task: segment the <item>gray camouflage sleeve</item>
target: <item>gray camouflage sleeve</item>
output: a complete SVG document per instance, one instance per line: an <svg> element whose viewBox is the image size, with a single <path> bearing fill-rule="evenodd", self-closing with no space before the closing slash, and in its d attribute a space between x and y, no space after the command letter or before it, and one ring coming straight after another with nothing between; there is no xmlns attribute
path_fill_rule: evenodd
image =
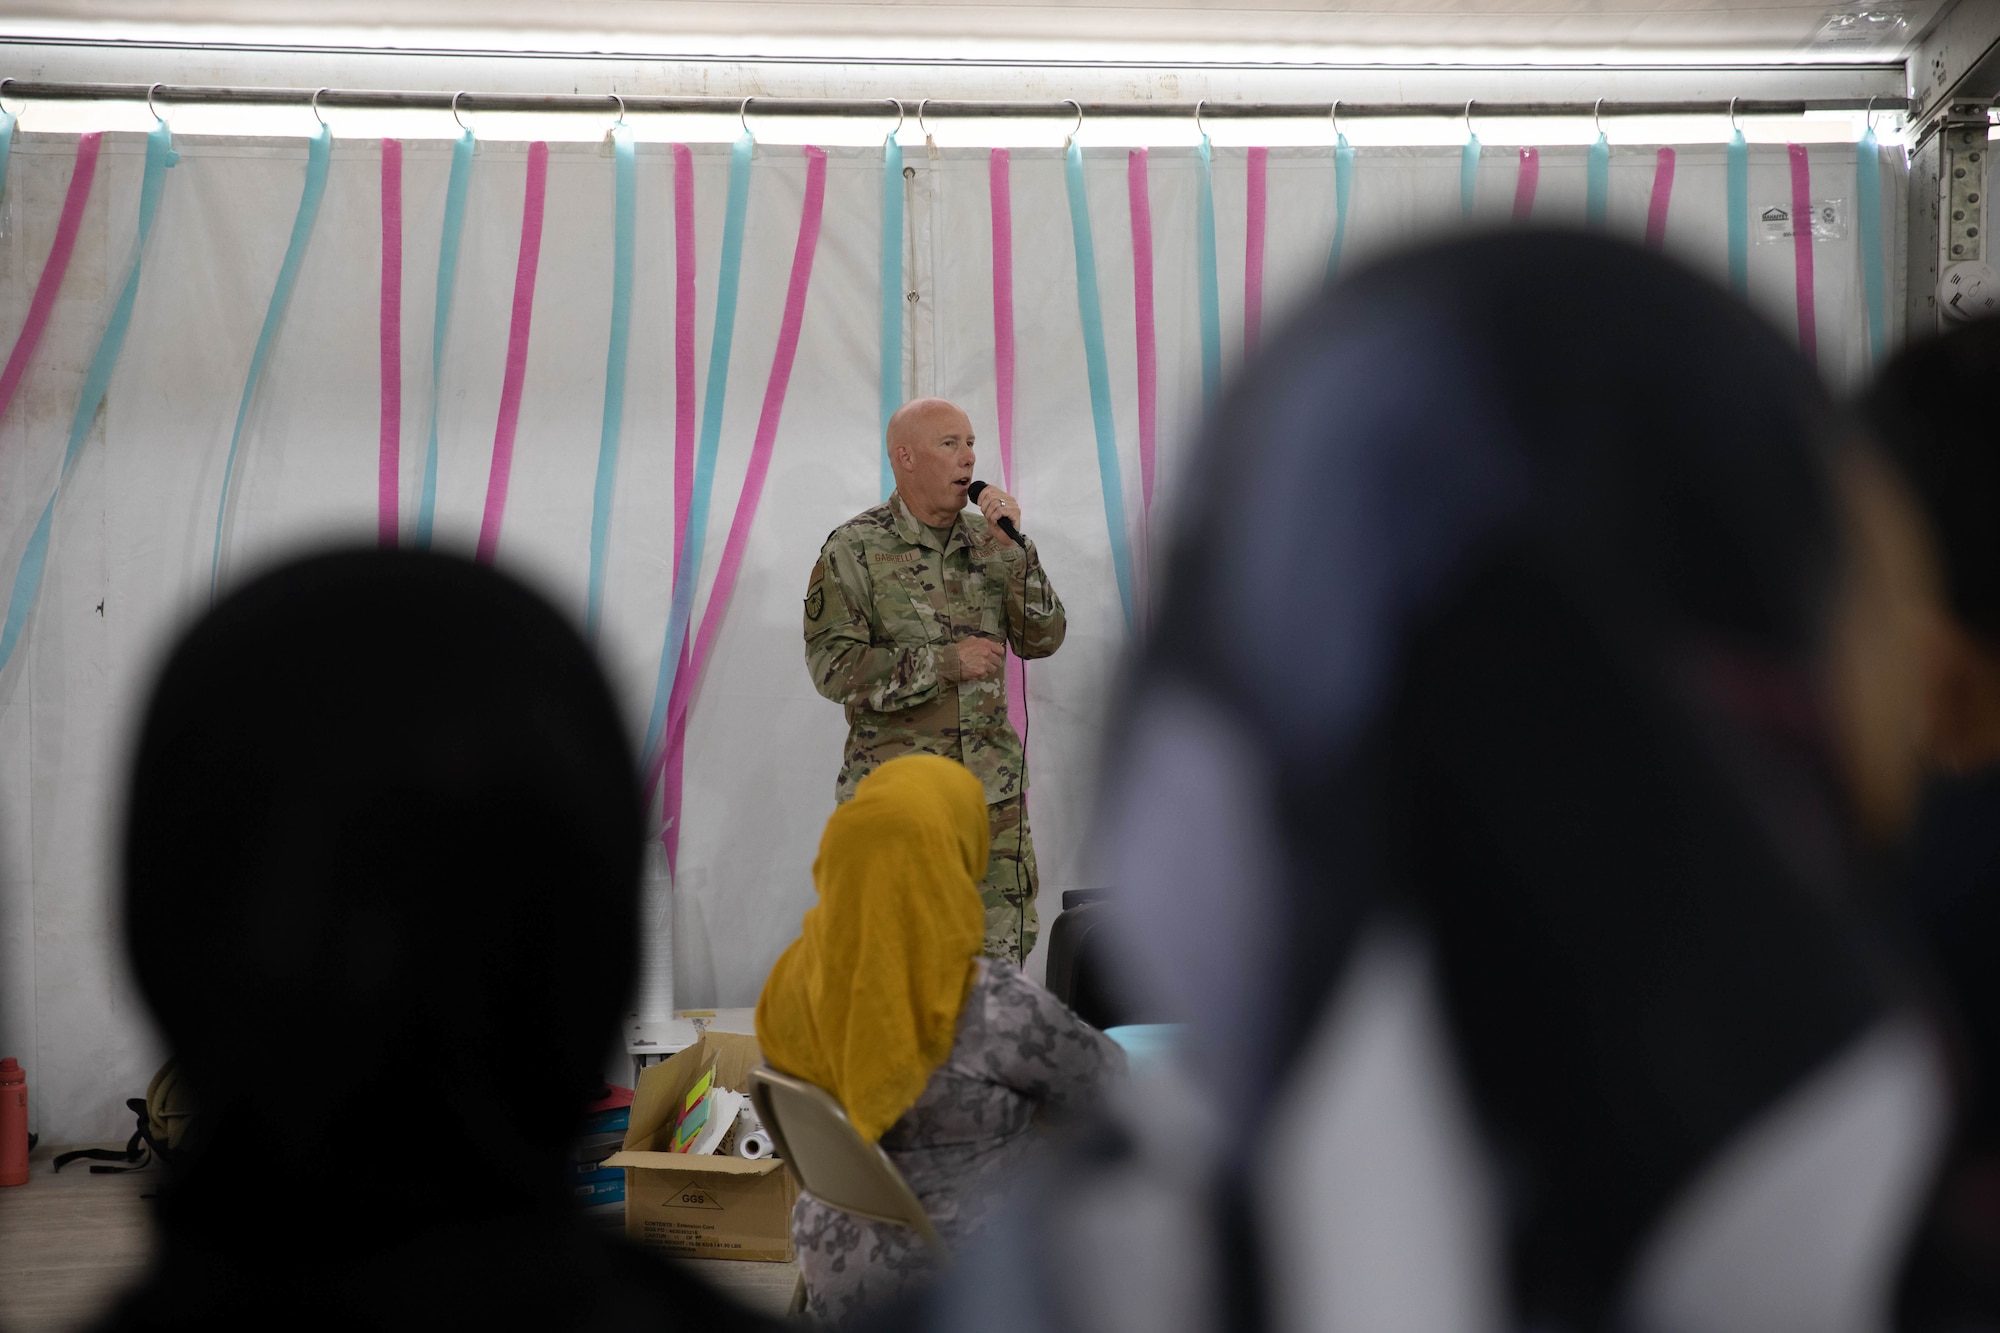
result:
<svg viewBox="0 0 2000 1333"><path fill-rule="evenodd" d="M1124 1076L1127 1065L1123 1050L1112 1040L1080 1020L1049 992L1005 964L988 964L989 986L984 990L984 1011L979 1015L984 1037L979 1061L988 1079L1030 1096L1055 1110L1073 1110L1095 1104L1113 1079Z"/></svg>
<svg viewBox="0 0 2000 1333"><path fill-rule="evenodd" d="M804 632L807 667L816 690L831 701L890 713L929 701L941 688L940 662L930 646L876 642L868 613L871 591L865 564L837 535L828 539L811 574L804 607Z"/></svg>
<svg viewBox="0 0 2000 1333"><path fill-rule="evenodd" d="M1007 638L1016 656L1028 660L1050 656L1060 647L1066 635L1066 614L1032 544L1029 540L1025 552L1010 553L1005 559L1008 574L1005 594Z"/></svg>

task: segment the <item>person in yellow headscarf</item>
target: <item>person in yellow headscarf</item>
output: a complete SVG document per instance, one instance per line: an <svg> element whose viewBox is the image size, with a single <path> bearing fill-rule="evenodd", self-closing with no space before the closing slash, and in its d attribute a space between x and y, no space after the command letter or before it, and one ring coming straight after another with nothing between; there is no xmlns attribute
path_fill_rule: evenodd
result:
<svg viewBox="0 0 2000 1333"><path fill-rule="evenodd" d="M869 775L828 821L813 870L819 899L768 977L757 1010L757 1036L769 1065L833 1093L863 1136L878 1140L914 1190L948 1247L954 1250L975 1234L1041 1141L1033 1126L1038 1111L1072 1111L1093 1102L1125 1062L1120 1049L1011 965L981 957L985 917L978 890L989 847L983 787L964 766L939 756L915 755L892 760ZM915 1232L851 1216L803 1192L793 1212L792 1231L811 1312L821 1322L839 1324L930 1271L930 1258Z"/></svg>

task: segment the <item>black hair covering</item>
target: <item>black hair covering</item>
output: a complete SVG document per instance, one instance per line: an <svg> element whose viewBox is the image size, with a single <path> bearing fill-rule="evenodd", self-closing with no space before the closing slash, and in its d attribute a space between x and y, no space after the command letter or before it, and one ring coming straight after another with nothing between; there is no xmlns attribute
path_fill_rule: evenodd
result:
<svg viewBox="0 0 2000 1333"><path fill-rule="evenodd" d="M1838 423L1816 378L1782 338L1721 292L1655 255L1583 235L1516 233L1447 244L1388 261L1339 285L1269 346L1212 419L1193 466L1163 595L1113 749L1109 808L1140 986L1192 1021L1211 1076L1268 1105L1333 993L1352 943L1371 920L1413 921L1431 942L1452 1039L1504 1185L1518 1315L1587 1327L1601 1320L1645 1227L1723 1139L1882 1013L1884 998L1850 902L1849 857L1817 677L1840 545L1832 480Z"/></svg>
<svg viewBox="0 0 2000 1333"><path fill-rule="evenodd" d="M410 552L348 551L298 559L246 585L203 617L169 655L147 708L131 780L124 859L126 937L141 988L195 1092L202 1119L193 1162L162 1199L167 1242L160 1279L127 1310L132 1326L166 1326L283 1307L282 1325L392 1326L493 1316L544 1326L617 1326L620 1300L653 1321L665 1300L733 1322L706 1294L682 1290L631 1255L613 1262L578 1238L564 1174L565 1148L598 1090L634 970L643 827L635 760L607 685L581 637L548 603L505 576L459 559Z"/></svg>
<svg viewBox="0 0 2000 1333"><path fill-rule="evenodd" d="M1899 902L1930 957L1956 1022L1965 1079L1960 1124L1902 1289L1898 1326L1913 1329L1989 1327L2000 1321L2000 1205L1990 1186L2000 1155L2000 973L1993 952L2000 939L2000 764L1976 773L1933 775L1913 835L1909 883ZM1991 422L1994 390L2000 383L2000 319L1988 318L1909 344L1886 365L1858 404L1868 425L1909 482L1938 540L1951 612L1989 653L2000 649L2000 444Z"/></svg>
<svg viewBox="0 0 2000 1333"><path fill-rule="evenodd" d="M1909 480L1938 538L1944 561L1944 575L1952 610L1969 630L2000 644L2000 444L1991 423L1993 392L2000 383L2000 319L1985 319L1909 345L1890 361L1860 402L1867 423Z"/></svg>

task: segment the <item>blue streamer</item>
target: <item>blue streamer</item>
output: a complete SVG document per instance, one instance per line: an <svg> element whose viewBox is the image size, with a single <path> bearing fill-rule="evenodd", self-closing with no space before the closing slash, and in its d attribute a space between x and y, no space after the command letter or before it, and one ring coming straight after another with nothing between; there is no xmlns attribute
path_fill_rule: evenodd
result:
<svg viewBox="0 0 2000 1333"><path fill-rule="evenodd" d="M1856 189L1860 247L1864 275L1871 358L1871 363L1879 365L1887 353L1887 333L1881 224L1880 160L1876 137L1869 125L1857 146L1857 182Z"/></svg>
<svg viewBox="0 0 2000 1333"><path fill-rule="evenodd" d="M703 412L686 531L674 582L673 596L644 747L649 772L657 756L676 675L686 639L705 542L722 421L737 305L743 240L755 140L747 131L733 145L710 356L702 406Z"/></svg>
<svg viewBox="0 0 2000 1333"><path fill-rule="evenodd" d="M1747 142L1739 127L1727 146L1726 193L1729 278L1731 290L1740 298L1748 297L1748 161Z"/></svg>
<svg viewBox="0 0 2000 1333"><path fill-rule="evenodd" d="M166 123L156 118L156 126L148 133L137 228L120 294L90 364L72 423L58 477L17 568L0 637L0 670L8 664L36 604L45 568L57 500L103 402L130 325L140 281L143 252L158 210L166 170L179 161ZM5 157L14 118L9 115L0 130L0 189L4 189Z"/></svg>
<svg viewBox="0 0 2000 1333"><path fill-rule="evenodd" d="M1212 181L1212 146L1205 132L1198 149L1198 220L1199 309L1202 361L1202 377L1204 410L1214 410L1221 391L1222 370L1216 226Z"/></svg>
<svg viewBox="0 0 2000 1333"><path fill-rule="evenodd" d="M881 252L880 257L880 410L882 433L880 456L880 490L885 502L896 484L886 450L889 419L902 403L903 378L904 280L903 275L904 191L902 150L893 132L885 140L883 151Z"/></svg>
<svg viewBox="0 0 2000 1333"><path fill-rule="evenodd" d="M324 192L330 157L331 138L329 129L322 123L309 141L309 154L301 202L248 371L235 422L218 504L212 560L210 597L212 601L219 581L219 563L231 482L244 424L271 345L291 297Z"/></svg>
<svg viewBox="0 0 2000 1333"><path fill-rule="evenodd" d="M1337 275L1343 249L1349 206L1352 194L1352 175L1354 151L1342 132L1337 137L1335 153L1336 223L1326 267L1326 282L1331 283Z"/></svg>
<svg viewBox="0 0 2000 1333"><path fill-rule="evenodd" d="M0 199L4 199L4 192L11 152L11 144L18 118L15 114L0 110Z"/></svg>
<svg viewBox="0 0 2000 1333"><path fill-rule="evenodd" d="M1586 223L1589 228L1602 230L1607 226L1610 149L1607 136L1601 130L1587 155Z"/></svg>
<svg viewBox="0 0 2000 1333"><path fill-rule="evenodd" d="M1468 133L1467 140L1462 149L1460 167L1460 191L1462 215L1468 218L1472 215L1476 192L1476 177L1481 155L1481 144L1476 134Z"/></svg>
<svg viewBox="0 0 2000 1333"><path fill-rule="evenodd" d="M634 234L636 205L635 150L631 132L620 122L611 132L614 154L614 265L612 306L601 433L593 502L586 626L587 638L595 643L600 617L605 566L621 432L627 370L634 259Z"/></svg>
<svg viewBox="0 0 2000 1333"><path fill-rule="evenodd" d="M454 145L440 245L435 302L431 365L432 371L428 437L422 487L415 533L415 548L427 550L431 542L436 498L439 452L438 425L441 367L458 263L475 142L472 130L463 130Z"/></svg>
<svg viewBox="0 0 2000 1333"><path fill-rule="evenodd" d="M1065 171L1074 242L1079 309L1085 347L1098 461L1113 562L1128 632L1134 625L1134 606L1121 475L1111 403L1109 374L1098 281L1080 148L1072 141L1066 150Z"/></svg>

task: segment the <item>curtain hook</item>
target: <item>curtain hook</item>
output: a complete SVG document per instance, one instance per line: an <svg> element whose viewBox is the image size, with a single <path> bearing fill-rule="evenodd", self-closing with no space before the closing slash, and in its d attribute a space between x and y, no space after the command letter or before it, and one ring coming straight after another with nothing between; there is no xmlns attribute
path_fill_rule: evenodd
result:
<svg viewBox="0 0 2000 1333"><path fill-rule="evenodd" d="M1338 121L1338 110L1340 99L1335 98L1330 109L1330 116L1333 132L1338 139L1341 134Z"/></svg>
<svg viewBox="0 0 2000 1333"><path fill-rule="evenodd" d="M1740 126L1737 121L1736 111L1737 97L1732 96L1729 104L1728 115L1733 133L1740 133Z"/></svg>
<svg viewBox="0 0 2000 1333"><path fill-rule="evenodd" d="M1468 99L1463 114L1464 124L1468 138L1476 137L1473 130L1470 119L1471 110L1474 104L1472 99Z"/></svg>
<svg viewBox="0 0 2000 1333"><path fill-rule="evenodd" d="M917 115L920 130L924 137L925 148L929 158L934 162L939 160L941 155L932 133L923 114L929 98L920 99Z"/></svg>
<svg viewBox="0 0 2000 1333"><path fill-rule="evenodd" d="M742 101L739 111L739 122L745 135L751 135L747 122L747 108L755 98L747 95Z"/></svg>
<svg viewBox="0 0 2000 1333"><path fill-rule="evenodd" d="M614 123L614 127L626 125L626 107L621 95L614 91L608 94L618 105L618 117Z"/></svg>
<svg viewBox="0 0 2000 1333"><path fill-rule="evenodd" d="M1076 121L1066 139L1073 140L1080 132L1084 118L1083 108L1075 99L1064 99L1065 104L1070 105L1076 109Z"/></svg>
<svg viewBox="0 0 2000 1333"><path fill-rule="evenodd" d="M1202 109L1205 104L1205 99L1198 99L1194 112L1194 118L1198 134L1206 139L1206 132L1202 122Z"/></svg>
<svg viewBox="0 0 2000 1333"><path fill-rule="evenodd" d="M460 98L467 94L462 91L454 92L450 106L451 114L462 131L470 132L470 127L464 123L458 112L458 103Z"/></svg>
<svg viewBox="0 0 2000 1333"><path fill-rule="evenodd" d="M156 122L164 123L164 117L160 115L154 104L154 93L166 85L159 83L155 83L148 88L146 103L148 112L154 116Z"/></svg>
<svg viewBox="0 0 2000 1333"><path fill-rule="evenodd" d="M4 98L7 86L15 81L12 77L0 78L0 114L10 114L5 112L4 103ZM25 108L25 98L24 100L24 110Z"/></svg>
<svg viewBox="0 0 2000 1333"><path fill-rule="evenodd" d="M1599 97L1593 107L1593 116L1594 126L1599 136L1603 137L1604 133L1601 123L1601 107L1603 99Z"/></svg>
<svg viewBox="0 0 2000 1333"><path fill-rule="evenodd" d="M328 89L321 87L313 93L309 103L310 109L321 126L325 127L326 123L318 111L317 104L319 95Z"/></svg>
<svg viewBox="0 0 2000 1333"><path fill-rule="evenodd" d="M1872 119L1873 107L1877 96L1871 95L1864 113L1864 125L1867 132L1873 133L1873 123Z"/></svg>
<svg viewBox="0 0 2000 1333"><path fill-rule="evenodd" d="M900 100L892 97L883 99L896 107L898 114L898 121L890 137L895 137L903 127L905 118L904 107Z"/></svg>

